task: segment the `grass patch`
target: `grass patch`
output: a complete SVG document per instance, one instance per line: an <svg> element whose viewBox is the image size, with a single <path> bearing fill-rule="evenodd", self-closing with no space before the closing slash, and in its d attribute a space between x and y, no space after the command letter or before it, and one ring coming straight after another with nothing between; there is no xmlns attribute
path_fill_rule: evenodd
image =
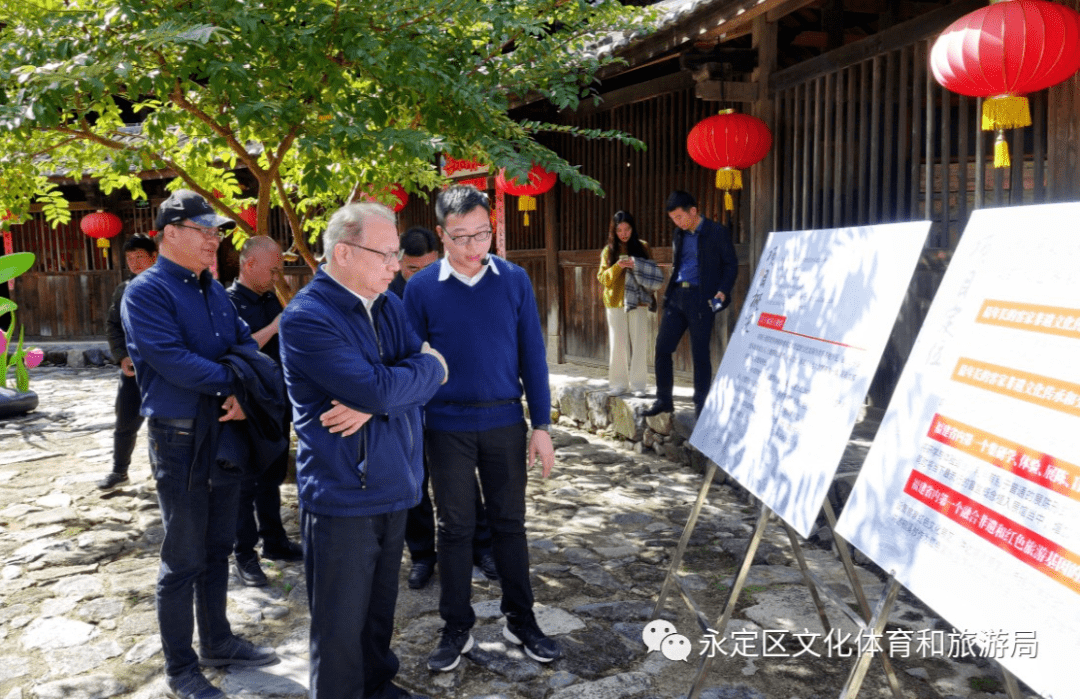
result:
<svg viewBox="0 0 1080 699"><path fill-rule="evenodd" d="M65 538L73 538L86 531L86 527L80 526L71 526L66 529L60 533L60 537Z"/></svg>

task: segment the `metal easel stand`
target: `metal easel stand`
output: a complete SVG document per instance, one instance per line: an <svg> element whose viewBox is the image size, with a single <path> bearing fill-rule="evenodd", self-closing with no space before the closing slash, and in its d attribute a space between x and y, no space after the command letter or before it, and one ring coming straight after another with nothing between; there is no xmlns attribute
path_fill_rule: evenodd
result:
<svg viewBox="0 0 1080 699"><path fill-rule="evenodd" d="M683 601L693 613L703 633L710 633L722 637L733 613L769 520L774 513L763 504L740 567L726 600L723 612L714 626L710 626L708 619L682 586L677 573L718 467L709 459L704 481L697 500L691 512L651 616L652 620L658 618L673 588L677 589ZM843 600L808 569L797 534L788 524L781 519L786 530L805 583L811 595L826 636L831 628L819 592L820 588L862 631L869 627L870 609L858 578L845 541L836 534L835 519L831 506L826 499L825 512L834 536L840 556L862 611L862 617L851 610ZM699 699L715 656L706 654L702 657L687 699ZM888 657L882 652L880 656L893 696L897 699L902 699L900 687ZM867 671L865 666L858 680L860 684ZM873 645L864 662L868 667ZM887 612L881 624L882 630L888 617ZM842 699L850 695L842 694Z"/></svg>

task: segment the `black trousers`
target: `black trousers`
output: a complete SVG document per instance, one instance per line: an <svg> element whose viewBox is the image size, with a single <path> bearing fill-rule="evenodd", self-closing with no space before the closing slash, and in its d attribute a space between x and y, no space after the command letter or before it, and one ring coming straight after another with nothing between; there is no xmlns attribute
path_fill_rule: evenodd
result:
<svg viewBox="0 0 1080 699"><path fill-rule="evenodd" d="M399 660L390 647L396 605L406 511L363 517L329 517L301 510L305 573L310 614L310 699L396 699L405 693L391 682L399 668Z"/></svg>
<svg viewBox="0 0 1080 699"><path fill-rule="evenodd" d="M420 502L408 511L405 534L405 541L410 553L410 557L413 562L436 557L436 531L434 507L429 492L429 465L425 448L424 471L422 485L422 496ZM478 481L476 483L476 524L472 550L473 562L478 563L481 556L491 550L491 532L488 524Z"/></svg>
<svg viewBox="0 0 1080 699"><path fill-rule="evenodd" d="M666 297L655 346L655 370L657 386L657 400L669 406L673 405L673 393L674 377L672 356L684 334L689 330L694 377L694 393L693 398L696 410L700 413L708 394L712 380L711 339L714 321L714 314L707 298L702 295L697 287L684 288L676 285Z"/></svg>
<svg viewBox="0 0 1080 699"><path fill-rule="evenodd" d="M113 472L123 474L128 472L138 433L145 419L140 415L141 397L135 377L129 377L120 372L115 408L116 422L114 430L113 465Z"/></svg>
<svg viewBox="0 0 1080 699"><path fill-rule="evenodd" d="M431 481L438 506L438 563L440 570L440 614L448 627L456 630L471 628L475 622L475 614L471 606L472 542L475 528L476 498L475 481L478 475L493 542L492 549L502 589L501 609L509 623L517 625L532 619L533 594L529 577L529 561L525 528L526 446L527 426L522 422L514 425L478 432L446 432L428 429L424 433L430 459Z"/></svg>
<svg viewBox="0 0 1080 699"><path fill-rule="evenodd" d="M280 510L281 506L280 487L286 477L289 455L287 448L281 456L277 459L258 476L245 478L241 484L234 551L237 556L253 556L255 547L261 536L264 548L283 548L288 540L281 518Z"/></svg>

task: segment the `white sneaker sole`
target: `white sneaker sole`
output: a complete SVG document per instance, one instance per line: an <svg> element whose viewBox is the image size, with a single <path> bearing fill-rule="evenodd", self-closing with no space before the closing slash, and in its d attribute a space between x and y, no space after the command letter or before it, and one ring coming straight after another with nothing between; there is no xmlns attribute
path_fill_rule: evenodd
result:
<svg viewBox="0 0 1080 699"><path fill-rule="evenodd" d="M508 627L504 626L503 629L503 635L505 639L516 645L520 646L526 655L536 661L542 663L549 663L557 658L544 658L536 655L514 634L510 631Z"/></svg>
<svg viewBox="0 0 1080 699"><path fill-rule="evenodd" d="M466 644L459 653L458 657L454 661L454 662L447 666L442 668L436 668L431 665L429 661L428 665L428 669L432 671L447 672L454 670L460 663L462 655L466 653L472 649L474 645L474 638L470 635Z"/></svg>

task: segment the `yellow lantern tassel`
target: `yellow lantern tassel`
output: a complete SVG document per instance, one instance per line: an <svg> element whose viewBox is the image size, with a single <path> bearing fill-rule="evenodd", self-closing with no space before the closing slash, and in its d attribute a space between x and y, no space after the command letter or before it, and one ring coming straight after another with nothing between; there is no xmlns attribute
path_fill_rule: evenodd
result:
<svg viewBox="0 0 1080 699"><path fill-rule="evenodd" d="M716 171L716 188L724 190L742 190L742 183L741 170L730 168L723 168Z"/></svg>
<svg viewBox="0 0 1080 699"><path fill-rule="evenodd" d="M733 198L730 191L725 191L724 196L724 206L725 210L734 212Z"/></svg>
<svg viewBox="0 0 1080 699"><path fill-rule="evenodd" d="M524 195L518 198L518 210L524 213L524 226L529 226L529 217L528 212L536 210L536 199L529 195Z"/></svg>
<svg viewBox="0 0 1080 699"><path fill-rule="evenodd" d="M1003 130L999 130L995 140L994 149L994 168L1007 168L1011 167L1011 161L1007 142Z"/></svg>
<svg viewBox="0 0 1080 699"><path fill-rule="evenodd" d="M96 242L97 247L102 250L103 257L108 258L108 250L110 246L110 241L106 238L98 238Z"/></svg>
<svg viewBox="0 0 1080 699"><path fill-rule="evenodd" d="M994 130L1026 127L1032 124L1028 100L1022 96L1003 95L986 99L983 103L982 118L982 130Z"/></svg>

